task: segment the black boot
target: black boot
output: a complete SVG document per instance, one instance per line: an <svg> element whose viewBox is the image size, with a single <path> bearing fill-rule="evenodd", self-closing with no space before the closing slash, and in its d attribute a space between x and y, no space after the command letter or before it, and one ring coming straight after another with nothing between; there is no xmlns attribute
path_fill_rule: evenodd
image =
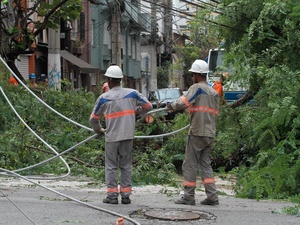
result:
<svg viewBox="0 0 300 225"><path fill-rule="evenodd" d="M114 204L118 204L118 199L116 196L115 198L107 196L104 200L103 198L103 203Z"/></svg>

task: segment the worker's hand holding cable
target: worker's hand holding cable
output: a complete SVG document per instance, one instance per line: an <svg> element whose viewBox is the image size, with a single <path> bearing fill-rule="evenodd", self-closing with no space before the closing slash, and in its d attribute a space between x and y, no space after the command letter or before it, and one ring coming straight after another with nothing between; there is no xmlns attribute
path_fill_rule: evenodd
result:
<svg viewBox="0 0 300 225"><path fill-rule="evenodd" d="M95 131L95 133L100 134L104 134L106 131L107 130L101 127L99 129Z"/></svg>
<svg viewBox="0 0 300 225"><path fill-rule="evenodd" d="M167 109L168 113L173 113L171 112L176 111L172 108L171 103L167 103L165 108Z"/></svg>
<svg viewBox="0 0 300 225"><path fill-rule="evenodd" d="M105 134L106 131L107 130L101 127L99 129L94 132L97 134L98 134L96 138L96 139L99 138L104 134Z"/></svg>

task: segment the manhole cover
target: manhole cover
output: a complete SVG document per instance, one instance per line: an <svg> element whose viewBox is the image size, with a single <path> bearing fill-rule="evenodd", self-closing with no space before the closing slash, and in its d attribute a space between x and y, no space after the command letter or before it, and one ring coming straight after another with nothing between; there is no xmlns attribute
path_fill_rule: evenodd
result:
<svg viewBox="0 0 300 225"><path fill-rule="evenodd" d="M200 215L201 214L187 211L181 211L169 209L163 210L157 210L153 209L146 212L145 211L145 216L152 218L164 220L179 220L177 221L193 220L200 219Z"/></svg>
<svg viewBox="0 0 300 225"><path fill-rule="evenodd" d="M172 209L160 208L149 208L145 209L145 208L130 213L130 217L135 218L151 219L175 221L179 221L200 220L215 220L216 216L207 212L205 212L197 210L177 209L171 208Z"/></svg>

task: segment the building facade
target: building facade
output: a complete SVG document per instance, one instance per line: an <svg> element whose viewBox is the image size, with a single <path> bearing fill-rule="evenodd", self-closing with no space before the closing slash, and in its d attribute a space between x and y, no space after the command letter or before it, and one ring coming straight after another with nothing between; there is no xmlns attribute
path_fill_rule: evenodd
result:
<svg viewBox="0 0 300 225"><path fill-rule="evenodd" d="M99 82L101 83L105 82L103 75L108 67L112 64L118 65L122 68L124 76L122 83L123 86L137 89L141 91L142 87L141 79L142 75L141 70L141 54L140 33L145 29L142 23L140 23L142 16L140 12L140 7L139 2L135 0L117 1L109 1L101 0L99 4L91 6L91 62L95 67L99 67L101 73Z"/></svg>

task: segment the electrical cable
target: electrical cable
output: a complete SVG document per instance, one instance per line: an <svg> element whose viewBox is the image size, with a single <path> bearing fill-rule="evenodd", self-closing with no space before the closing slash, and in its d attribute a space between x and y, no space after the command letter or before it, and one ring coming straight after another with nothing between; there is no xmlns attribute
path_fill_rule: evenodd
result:
<svg viewBox="0 0 300 225"><path fill-rule="evenodd" d="M46 142L37 134L36 133L36 132L32 130L30 126L27 125L27 124L21 117L17 112L5 94L1 86L0 85L0 90L6 100L13 111L19 119L31 132L35 136L52 151L57 155L60 154ZM71 170L69 166L65 160L61 157L60 158L65 165L67 167L68 171L66 174L55 178L56 179L64 178L70 174ZM30 177L33 179L34 179L34 177ZM42 179L40 178L35 178L38 179ZM23 169L24 171L24 168Z"/></svg>
<svg viewBox="0 0 300 225"><path fill-rule="evenodd" d="M63 160L64 164L66 165L68 169L68 173L66 175L58 177L51 177L51 179L56 179L63 178L70 174L70 168L69 166L61 156L62 155L67 153L79 146L92 139L98 136L98 134L95 134L82 141L78 143L66 150L60 153L57 152L47 143L30 128L27 124L21 117L12 105L11 103L5 94L1 86L0 87L0 91L12 109L17 116L26 127L40 140L48 147L53 151L54 151L56 155L48 159L33 165L23 168L12 171L15 172L20 172L26 170L31 169L51 161L59 157ZM39 177L29 177L27 178L36 179L41 179L45 180L49 178ZM6 175L1 173L0 173L2 175Z"/></svg>
<svg viewBox="0 0 300 225"><path fill-rule="evenodd" d="M1 168L0 169L1 170L8 174L12 174L13 176L18 177L27 181L38 186L54 193L64 197L78 203L89 207L94 209L108 213L115 216L122 217L127 220L137 225L140 225L140 223L134 220L127 216L102 208L95 206L85 202L83 202L79 200L64 194L47 187L31 180L24 176L18 174L14 172Z"/></svg>
<svg viewBox="0 0 300 225"><path fill-rule="evenodd" d="M188 128L190 126L189 124L184 127L172 132L156 135L142 136L135 136L135 138L147 139L154 138L159 138L167 136L174 134L175 134L184 130ZM170 110L171 109L165 108L158 108L160 109L156 109L151 111L147 113L146 114L146 115L156 113L158 112Z"/></svg>
<svg viewBox="0 0 300 225"><path fill-rule="evenodd" d="M28 220L32 222L32 224L37 225L31 220L33 219L31 219L22 211L20 207L19 207L6 195L0 190L0 191L7 200L8 198L8 201L14 205ZM1 171L1 167L0 169Z"/></svg>
<svg viewBox="0 0 300 225"><path fill-rule="evenodd" d="M14 112L24 125L40 140L48 147L55 152L56 155L52 157L31 166L26 167L21 169L15 170L12 172L19 172L36 167L51 161L57 158L62 156L62 155L67 153L79 146L92 139L97 137L98 135L99 134L95 134L82 141L78 143L66 150L60 153L57 152L47 143L30 128L17 112L7 97L1 86L0 87L0 91ZM144 136L135 136L135 138L157 138L171 135L179 132L189 127L189 125L186 126L178 130L168 133L158 135ZM147 113L146 114L146 115L155 113L168 110L170 110L166 108L158 108L160 109L153 110ZM34 177L29 177L27 178L36 179L46 179L48 178ZM57 179L66 177L66 175L60 177L56 177L55 179ZM70 169L68 165L69 164L66 164L68 168L69 172L68 174L70 173ZM53 177L50 179L54 179ZM1 174L4 175L6 174Z"/></svg>
<svg viewBox="0 0 300 225"><path fill-rule="evenodd" d="M88 130L93 131L91 128L85 126L78 123L63 115L51 107L47 104L41 99L32 91L31 91L29 87L22 82L20 78L18 78L15 74L3 59L0 55L0 59L2 62L10 72L24 88L28 90L34 97L49 109L58 115L70 122L77 125L78 126L84 128Z"/></svg>
<svg viewBox="0 0 300 225"><path fill-rule="evenodd" d="M58 112L47 104L35 94L19 79L6 63L0 55L0 59L4 65L8 68L13 75L18 81L20 83L36 98L44 105L49 109L58 115L72 123L90 131L93 131L92 128L89 128L74 121ZM134 138L154 138L166 136L173 134L174 134L174 132L158 135L140 136L134 136ZM158 110L152 110L154 111L150 111L149 113L154 113ZM186 129L189 125L185 127L183 128ZM166 110L168 109L164 109L162 110Z"/></svg>
<svg viewBox="0 0 300 225"><path fill-rule="evenodd" d="M37 183L33 181L29 180L29 178L34 179L42 179L44 180L46 178L36 177L25 177L18 174L15 172L35 167L41 165L50 161L58 157L61 157L61 155L65 154L72 150L78 146L97 136L99 134L94 134L94 135L77 144L70 148L59 154L54 150L57 155L54 156L44 161L34 165L21 169L13 171L5 170L7 169L0 168L1 171L4 171L4 173L0 173L0 175L7 175L11 174L32 183L49 191L50 191L67 198L78 203L85 205L91 208L105 212L113 215L122 217L127 220L132 222L137 225L139 225L139 223L129 217L122 215L112 211L97 207L74 198L63 194L52 189ZM0 90L3 95L14 112L17 116L28 129L35 134L37 138L41 140L46 145L51 148L47 143L42 140L26 123L19 115L12 105L11 103L5 94L1 86L0 85ZM166 110L169 110L166 108L160 108L162 109L158 109L148 112L147 114L159 112ZM157 135L154 137L159 137L166 136L166 134L162 135ZM33 224L35 224L30 218L25 215ZM169 133L170 136L170 134L180 132L178 131ZM185 129L186 127L182 128L181 130ZM150 138L146 136L145 136L145 138ZM69 168L68 164L66 164L68 168ZM21 209L17 208L21 211L22 213ZM58 177L61 178L63 177ZM14 205L17 207L15 204Z"/></svg>
<svg viewBox="0 0 300 225"><path fill-rule="evenodd" d="M63 194L45 186L41 185L36 182L29 180L32 179L36 179L45 180L45 178L37 177L28 177L22 176L16 173L16 171L21 171L27 169L32 168L50 161L58 157L62 158L65 163L65 160L60 156L72 150L78 146L97 136L99 134L94 134L94 135L79 143L59 154L53 149L54 151L57 155L44 161L34 165L21 169L15 171L11 171L1 168L0 167L0 171L4 171L4 173L0 173L1 175L5 175L7 176L10 174L17 177L21 178L38 186L44 188L49 191L50 191L67 198L78 203L82 204L94 209L98 210L117 216L122 217L127 220L132 222L137 225L141 225L139 223L129 217L125 216L112 211L97 207L79 200ZM0 90L3 95L14 112L17 116L22 122L31 132L35 134L35 136L50 148L52 149L50 145L49 145L40 138L26 123L19 115L11 104L9 100L5 94L1 86L0 85ZM68 174L64 176L56 177L57 180L57 178L61 178L67 176L70 172L70 168L68 164L65 165L68 167L69 172ZM33 224L35 224L31 219L24 214ZM14 204L21 212L23 211ZM50 179L54 179L53 177Z"/></svg>
<svg viewBox="0 0 300 225"><path fill-rule="evenodd" d="M137 225L141 225L138 222L124 215L119 214L115 212L94 206L90 204L82 202L81 201L61 193L30 180L29 178L34 179L46 179L48 178L34 177L28 177L22 176L16 173L17 172L21 171L41 165L59 157L64 163L68 169L68 174L58 177L61 178L65 177L69 175L71 170L69 166L66 162L61 156L72 150L78 146L88 141L93 138L94 138L99 134L94 134L94 135L78 143L70 148L66 150L61 153L59 153L54 149L38 135L26 123L21 117L15 109L5 94L5 93L0 85L0 90L2 94L14 112L24 125L41 141L55 153L56 155L46 160L34 165L24 168L13 171L10 171L0 167L0 171L2 171L5 173L0 173L0 175L12 175L23 179L45 189L67 198L78 203L85 205L94 209L98 210L114 215L122 217L127 220ZM68 118L55 110L48 105L36 95L19 79L2 58L0 55L0 59L2 62L8 69L18 81L21 84L36 98L44 105L52 111L63 118L79 126L88 130L92 131L92 129L82 125ZM173 134L185 129L190 126L189 125L176 131L165 134L146 136L135 136L135 138L152 138L161 137ZM170 110L166 108L159 108L161 109L152 110L146 114L150 114L166 110ZM53 177L50 179L54 179Z"/></svg>

